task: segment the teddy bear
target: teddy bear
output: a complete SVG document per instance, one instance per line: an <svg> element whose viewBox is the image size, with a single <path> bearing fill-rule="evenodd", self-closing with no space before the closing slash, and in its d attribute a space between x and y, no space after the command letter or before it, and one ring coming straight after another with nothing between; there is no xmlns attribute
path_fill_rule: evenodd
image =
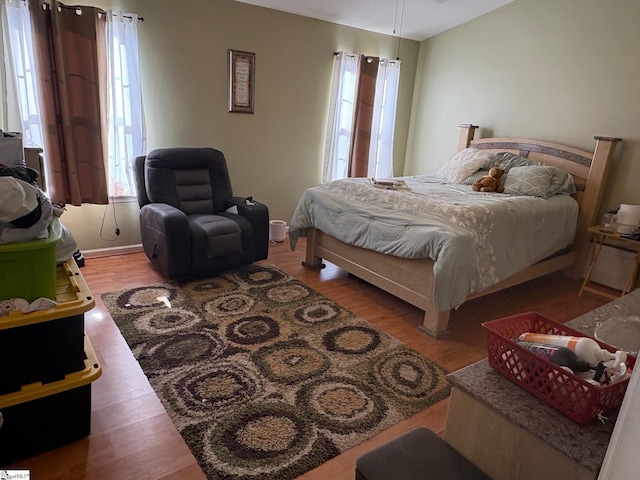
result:
<svg viewBox="0 0 640 480"><path fill-rule="evenodd" d="M488 175L482 177L472 184L472 188L474 191L487 192L494 192L502 193L504 190L504 186L500 178L504 175L504 170L495 166L490 168Z"/></svg>

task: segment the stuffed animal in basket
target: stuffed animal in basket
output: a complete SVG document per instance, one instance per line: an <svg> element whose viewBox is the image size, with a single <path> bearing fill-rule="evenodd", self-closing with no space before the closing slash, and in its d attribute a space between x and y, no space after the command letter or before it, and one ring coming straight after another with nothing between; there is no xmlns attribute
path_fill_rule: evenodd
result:
<svg viewBox="0 0 640 480"><path fill-rule="evenodd" d="M482 177L472 184L472 188L474 191L487 192L494 192L502 193L504 190L504 186L500 178L504 175L504 170L495 166L490 168L488 175Z"/></svg>

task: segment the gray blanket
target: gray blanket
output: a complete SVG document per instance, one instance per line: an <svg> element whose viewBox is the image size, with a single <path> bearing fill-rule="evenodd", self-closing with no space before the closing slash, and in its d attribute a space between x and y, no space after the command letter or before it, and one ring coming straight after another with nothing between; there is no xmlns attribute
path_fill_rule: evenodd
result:
<svg viewBox="0 0 640 480"><path fill-rule="evenodd" d="M458 307L470 293L482 290L549 256L573 242L578 212L577 202L568 195L557 195L548 199L536 197L474 192L469 185L442 184L438 178L429 176L402 177L412 191L385 190L373 187L369 179L362 178L339 180L305 190L292 217L289 229L291 248L295 249L298 237L306 235L306 228L314 227L345 243L404 258L429 258L434 260L435 296L436 307L440 312Z"/></svg>

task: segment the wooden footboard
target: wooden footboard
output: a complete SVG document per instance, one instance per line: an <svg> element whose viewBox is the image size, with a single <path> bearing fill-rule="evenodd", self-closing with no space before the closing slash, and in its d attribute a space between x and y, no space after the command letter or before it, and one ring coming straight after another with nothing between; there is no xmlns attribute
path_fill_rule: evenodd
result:
<svg viewBox="0 0 640 480"><path fill-rule="evenodd" d="M419 308L424 311L423 321L419 328L426 333L437 338L444 336L448 330L450 311L438 312L435 307L434 292L433 260L427 259L406 259L383 254L341 242L319 230L310 227L307 232L307 244L305 266L312 268L321 268L323 259L336 265L350 273ZM576 251L571 251L542 261L482 291L470 294L465 300L469 300L493 293L553 272L570 268L576 261Z"/></svg>
<svg viewBox="0 0 640 480"><path fill-rule="evenodd" d="M305 266L312 268L319 267L324 259L342 268L352 274L421 309L425 312L421 329L437 338L446 332L449 318L449 312L438 312L435 307L434 293L433 261L429 259L406 259L383 254L370 250L354 246L341 242L319 230L311 228L307 233L307 245Z"/></svg>

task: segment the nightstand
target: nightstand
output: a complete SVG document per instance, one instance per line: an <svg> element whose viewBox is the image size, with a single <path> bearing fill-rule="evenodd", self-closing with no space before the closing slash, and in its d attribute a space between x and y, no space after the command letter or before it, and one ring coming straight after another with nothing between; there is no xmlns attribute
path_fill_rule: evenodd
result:
<svg viewBox="0 0 640 480"><path fill-rule="evenodd" d="M591 259L587 273L578 295L580 297L583 291L587 291L612 299L618 298L618 296L597 288L591 283L591 275L600 254L603 245L607 244L627 249L636 251L635 263L627 281L620 295L620 297L635 289L640 263L640 241L633 240L629 238L622 237L619 233L615 232L611 233L602 231L599 226L592 226L587 229L588 234L591 241L593 243L591 251Z"/></svg>

